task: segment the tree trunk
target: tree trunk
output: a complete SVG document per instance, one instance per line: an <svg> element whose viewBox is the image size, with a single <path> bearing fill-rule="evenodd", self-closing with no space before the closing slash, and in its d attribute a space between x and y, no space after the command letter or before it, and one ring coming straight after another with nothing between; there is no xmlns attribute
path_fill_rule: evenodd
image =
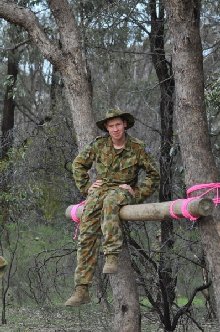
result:
<svg viewBox="0 0 220 332"><path fill-rule="evenodd" d="M12 147L13 143L13 139L14 117L15 104L14 99L14 88L16 83L18 72L18 63L19 61L16 52L11 51L9 51L8 56L7 75L6 92L5 90L4 102L2 122L2 136L1 140L2 150L2 158L6 157L10 148Z"/></svg>
<svg viewBox="0 0 220 332"><path fill-rule="evenodd" d="M19 54L17 50L13 51L8 51L7 77L7 81L5 94L4 99L3 114L2 119L2 123L1 130L2 128L1 147L2 152L1 159L4 160L8 160L8 153L12 147L14 138L13 134L14 124L14 112L15 108L14 95L14 90L18 74ZM12 174L12 165L8 164L6 172L2 172L1 179L1 187L0 185L1 193L2 221L2 226L6 225L9 220L9 200L6 198L9 191L11 178ZM15 29L12 29L12 31L9 31L9 35L15 33ZM11 35L9 40L13 41L14 39Z"/></svg>
<svg viewBox="0 0 220 332"><path fill-rule="evenodd" d="M48 2L59 29L60 37L60 42L62 53L62 60L56 64L56 69L60 71L64 84L66 97L71 109L73 119L73 123L77 138L77 144L80 151L85 145L85 144L91 141L97 133L97 129L95 125L94 116L92 112L92 88L90 78L90 73L85 54L85 51L82 46L81 37L75 19L68 1L63 1L61 6L60 0L49 0Z"/></svg>
<svg viewBox="0 0 220 332"><path fill-rule="evenodd" d="M173 39L173 65L175 81L176 93L175 109L182 156L185 172L185 180L187 187L201 183L210 183L219 181L219 174L213 156L209 136L204 99L204 87L203 66L202 49L199 26L200 20L200 0L166 0L165 2L171 34ZM217 309L217 315L220 322L220 235L219 218L220 220L219 208L216 208L214 217L203 217L199 223L204 251L207 259L210 273L212 279Z"/></svg>
<svg viewBox="0 0 220 332"><path fill-rule="evenodd" d="M173 143L173 104L174 82L171 63L166 60L164 44L164 6L163 1L156 2L156 0L150 0L151 27L150 41L153 64L159 81L161 94L160 99L161 140L160 159L160 179L159 200L160 202L171 201L172 197L172 156L170 153ZM159 294L159 304L163 313L163 320L164 326L170 327L172 318L170 312L171 307L175 298L175 293L176 279L173 275L172 268L171 253L174 243L173 222L169 215L161 224L161 246L163 247L163 251L160 255L159 267L158 270L160 290L161 294Z"/></svg>
<svg viewBox="0 0 220 332"><path fill-rule="evenodd" d="M114 300L114 309L115 313L114 326L114 332L141 332L141 318L139 304L139 298L137 292L137 287L134 273L133 269L131 265L130 257L127 244L126 243L120 255L119 269L118 274L112 275L110 278L110 282L112 287Z"/></svg>

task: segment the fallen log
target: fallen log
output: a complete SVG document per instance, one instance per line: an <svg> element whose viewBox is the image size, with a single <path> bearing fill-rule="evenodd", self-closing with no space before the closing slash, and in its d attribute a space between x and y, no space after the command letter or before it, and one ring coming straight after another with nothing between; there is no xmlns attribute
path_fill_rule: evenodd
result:
<svg viewBox="0 0 220 332"><path fill-rule="evenodd" d="M170 217L170 206L173 202L172 200L167 202L130 205L123 206L120 210L120 216L121 220L128 221L161 221ZM206 198L199 198L201 199L196 199L189 202L187 206L187 210L191 215L200 217L201 216L207 216L212 214L214 206L213 200ZM182 213L181 209L184 199L179 199L181 200L177 200L173 206L173 212L180 218L185 218ZM65 214L67 218L71 219L71 211L74 205L70 205L66 210ZM79 206L76 212L77 217L80 218L84 207L83 206Z"/></svg>

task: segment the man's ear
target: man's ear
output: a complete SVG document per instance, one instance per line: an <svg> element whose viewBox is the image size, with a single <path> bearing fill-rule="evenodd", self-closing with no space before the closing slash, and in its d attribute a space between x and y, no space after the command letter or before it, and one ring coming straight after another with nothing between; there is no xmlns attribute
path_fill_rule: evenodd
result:
<svg viewBox="0 0 220 332"><path fill-rule="evenodd" d="M124 129L127 129L127 120L123 120L124 125Z"/></svg>

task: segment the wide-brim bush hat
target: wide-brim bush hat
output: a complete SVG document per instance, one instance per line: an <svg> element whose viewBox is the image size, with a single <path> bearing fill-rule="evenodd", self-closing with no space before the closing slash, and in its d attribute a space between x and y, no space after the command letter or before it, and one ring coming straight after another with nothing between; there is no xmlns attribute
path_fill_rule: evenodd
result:
<svg viewBox="0 0 220 332"><path fill-rule="evenodd" d="M112 109L108 110L104 118L96 122L96 124L98 127L100 129L106 132L107 132L107 130L105 126L106 122L111 119L118 117L122 118L122 119L127 121L127 126L126 130L134 126L135 120L132 114L128 113L129 112L124 112L118 109Z"/></svg>

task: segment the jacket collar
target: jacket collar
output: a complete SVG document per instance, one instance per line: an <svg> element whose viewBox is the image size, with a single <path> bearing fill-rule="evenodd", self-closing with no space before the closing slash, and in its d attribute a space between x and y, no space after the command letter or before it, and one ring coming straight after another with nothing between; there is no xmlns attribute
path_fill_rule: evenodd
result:
<svg viewBox="0 0 220 332"><path fill-rule="evenodd" d="M125 146L124 150L129 151L131 146L131 141L130 137L126 132L126 139ZM106 144L109 148L113 148L113 145L112 140L110 136L106 137L108 138L107 140L107 144Z"/></svg>

